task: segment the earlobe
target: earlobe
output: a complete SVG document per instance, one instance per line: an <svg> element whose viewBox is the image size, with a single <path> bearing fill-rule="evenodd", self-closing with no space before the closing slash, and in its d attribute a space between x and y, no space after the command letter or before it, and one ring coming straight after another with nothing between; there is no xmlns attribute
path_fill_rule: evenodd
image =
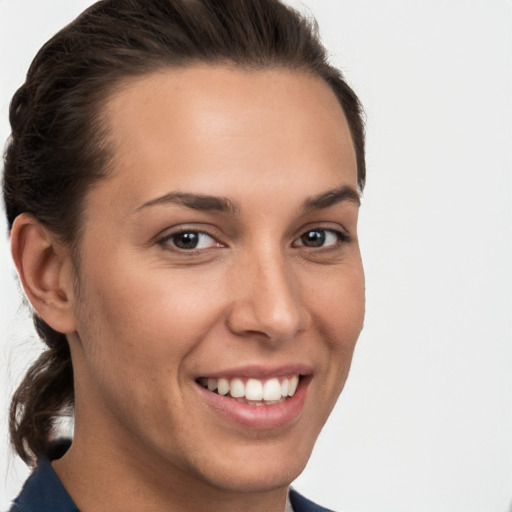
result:
<svg viewBox="0 0 512 512"><path fill-rule="evenodd" d="M23 287L28 299L37 313L50 327L59 332L66 334L74 332L76 327L72 304L73 296L73 285L72 262L68 248L58 241L55 236L36 219L30 215L25 213L18 216L15 220L10 234L12 256Z"/></svg>

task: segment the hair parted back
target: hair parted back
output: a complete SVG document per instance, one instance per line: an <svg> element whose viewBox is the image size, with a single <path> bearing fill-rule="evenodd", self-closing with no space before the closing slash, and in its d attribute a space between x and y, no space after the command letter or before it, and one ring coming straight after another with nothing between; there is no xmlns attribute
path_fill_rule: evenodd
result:
<svg viewBox="0 0 512 512"><path fill-rule="evenodd" d="M90 186L108 174L109 153L107 128L102 118L102 107L124 80L168 68L184 67L195 63L224 64L250 68L287 68L317 75L332 88L346 116L356 152L359 189L363 189L365 180L364 132L360 102L337 69L328 64L326 51L319 40L316 23L276 0L102 0L90 7L43 46L30 66L25 82L14 95L10 108L11 133L4 156L3 192L9 229L18 215L25 212L31 214L63 241L75 249L79 236L83 200ZM66 336L53 330L35 313L34 320L37 331L47 348L29 370L13 397L10 412L11 442L22 459L33 465L38 457L47 455L56 419L74 406L73 371Z"/></svg>

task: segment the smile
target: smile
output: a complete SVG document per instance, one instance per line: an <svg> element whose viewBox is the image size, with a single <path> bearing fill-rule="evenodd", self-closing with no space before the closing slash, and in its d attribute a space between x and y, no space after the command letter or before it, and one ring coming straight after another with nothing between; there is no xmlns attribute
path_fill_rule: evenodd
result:
<svg viewBox="0 0 512 512"><path fill-rule="evenodd" d="M302 364L292 364L285 366L276 367L248 366L235 368L215 374L198 376L195 380L197 390L201 399L208 407L213 415L224 424L235 425L246 429L275 432L275 429L288 428L297 423L302 415L310 385L313 379L313 372L311 366Z"/></svg>
<svg viewBox="0 0 512 512"><path fill-rule="evenodd" d="M264 380L253 378L246 379L236 377L231 379L225 378L201 378L197 381L202 387L218 395L229 396L245 404L258 406L265 405L272 405L284 402L288 397L293 397L297 389L299 382L299 375L290 375L292 376L277 378L277 377Z"/></svg>

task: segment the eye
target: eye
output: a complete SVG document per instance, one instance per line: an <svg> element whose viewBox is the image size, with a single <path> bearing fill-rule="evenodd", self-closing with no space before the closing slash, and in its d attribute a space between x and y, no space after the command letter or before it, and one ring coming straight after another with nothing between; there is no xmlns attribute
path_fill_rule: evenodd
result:
<svg viewBox="0 0 512 512"><path fill-rule="evenodd" d="M337 245L343 241L348 241L348 234L339 231L328 229L313 229L304 233L294 242L294 246L302 246L311 248L322 247L332 247Z"/></svg>
<svg viewBox="0 0 512 512"><path fill-rule="evenodd" d="M180 250L196 250L207 249L213 247L218 247L223 246L211 236L204 232L198 231L182 231L180 232L171 234L160 240L160 243L170 245Z"/></svg>

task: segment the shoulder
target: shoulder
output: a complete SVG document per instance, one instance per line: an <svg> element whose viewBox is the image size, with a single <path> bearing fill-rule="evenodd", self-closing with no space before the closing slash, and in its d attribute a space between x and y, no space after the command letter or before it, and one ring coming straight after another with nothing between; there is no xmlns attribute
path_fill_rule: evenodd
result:
<svg viewBox="0 0 512 512"><path fill-rule="evenodd" d="M41 459L36 467L25 483L20 493L11 506L8 512L78 512L77 508L64 488L57 476L49 459ZM55 446L55 449L67 448L69 441L63 446Z"/></svg>
<svg viewBox="0 0 512 512"><path fill-rule="evenodd" d="M334 512L329 509L327 509L316 504L301 495L296 491L294 489L290 489L289 496L290 501L294 512Z"/></svg>

